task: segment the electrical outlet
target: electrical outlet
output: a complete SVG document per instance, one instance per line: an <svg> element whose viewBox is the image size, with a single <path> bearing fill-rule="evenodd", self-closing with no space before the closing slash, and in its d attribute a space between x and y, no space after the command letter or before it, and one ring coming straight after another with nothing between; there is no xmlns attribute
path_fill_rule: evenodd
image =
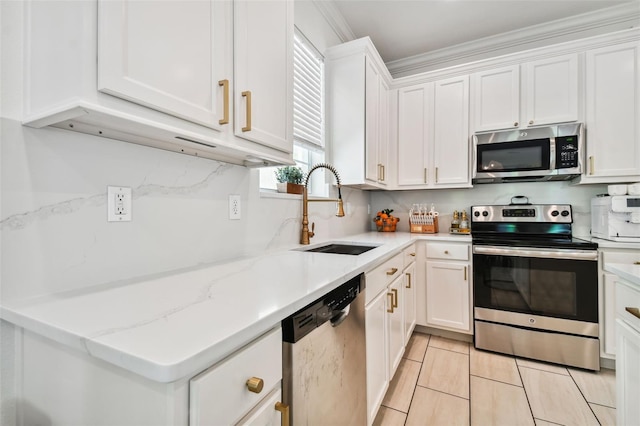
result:
<svg viewBox="0 0 640 426"><path fill-rule="evenodd" d="M109 186L107 189L107 218L109 222L116 222L131 221L132 199L132 193L131 188L125 187L115 187Z"/></svg>
<svg viewBox="0 0 640 426"><path fill-rule="evenodd" d="M241 199L240 195L229 195L229 220L237 220L241 219Z"/></svg>

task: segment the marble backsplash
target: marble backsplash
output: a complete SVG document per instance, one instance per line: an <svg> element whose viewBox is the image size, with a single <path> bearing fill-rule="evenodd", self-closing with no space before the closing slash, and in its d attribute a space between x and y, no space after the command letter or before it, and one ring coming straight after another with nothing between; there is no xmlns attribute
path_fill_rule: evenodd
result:
<svg viewBox="0 0 640 426"><path fill-rule="evenodd" d="M385 208L394 209L394 215L399 217L398 230L409 232L408 213L414 203L423 203L434 204L436 210L440 213L439 224L439 232L448 232L454 210L466 210L468 214L472 205L509 204L512 197L519 195L527 196L530 202L536 204L571 204L574 220L572 229L575 236L588 236L591 228L590 202L593 197L607 192L607 185L578 185L567 182L539 182L488 184L477 185L470 189L419 190L386 192L378 191L371 194L371 210L375 212ZM374 225L369 229L376 229Z"/></svg>
<svg viewBox="0 0 640 426"><path fill-rule="evenodd" d="M154 274L286 248L298 244L301 221L301 196L266 196L259 191L258 171L224 163L57 129L30 129L13 120L2 119L1 192L0 218L2 261L0 294L4 300L15 300ZM367 228L369 193L358 190L344 189L343 193L347 216L336 219L334 203L315 203L309 208L310 220L315 222L316 240L364 232ZM107 222L106 197L107 185L132 187L132 222ZM241 198L241 220L228 220L228 194L239 194Z"/></svg>

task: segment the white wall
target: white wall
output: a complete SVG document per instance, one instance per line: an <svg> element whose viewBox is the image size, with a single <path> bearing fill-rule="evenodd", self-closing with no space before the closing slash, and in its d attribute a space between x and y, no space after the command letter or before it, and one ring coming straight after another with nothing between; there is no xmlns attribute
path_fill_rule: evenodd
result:
<svg viewBox="0 0 640 426"><path fill-rule="evenodd" d="M2 35L1 66L2 102L0 112L0 234L0 296L3 301L21 299L157 273L297 245L301 226L301 196L262 197L258 189L258 171L214 161L57 129L35 129L24 127L19 122L22 105L21 35L9 31L19 16L22 2L0 2ZM333 203L316 203L309 208L310 221L316 221L316 239L335 237L367 231L369 193L345 188L343 194L347 207L347 217L335 218ZM4 322L0 328L0 382L0 425L15 424L14 395L13 328ZM312 2L296 1L296 24L319 49L340 42L332 29L326 25ZM132 222L108 223L106 219L106 190L108 185L128 186L133 190ZM241 194L242 219L237 221L228 220L228 194Z"/></svg>

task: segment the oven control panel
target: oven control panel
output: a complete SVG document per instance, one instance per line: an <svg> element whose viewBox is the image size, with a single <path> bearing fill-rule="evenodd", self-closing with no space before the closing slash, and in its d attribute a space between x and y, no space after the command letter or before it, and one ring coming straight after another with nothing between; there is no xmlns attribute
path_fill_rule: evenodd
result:
<svg viewBox="0 0 640 426"><path fill-rule="evenodd" d="M572 223L571 205L493 205L491 206L472 206L471 211L471 218L472 222L529 222L552 223Z"/></svg>

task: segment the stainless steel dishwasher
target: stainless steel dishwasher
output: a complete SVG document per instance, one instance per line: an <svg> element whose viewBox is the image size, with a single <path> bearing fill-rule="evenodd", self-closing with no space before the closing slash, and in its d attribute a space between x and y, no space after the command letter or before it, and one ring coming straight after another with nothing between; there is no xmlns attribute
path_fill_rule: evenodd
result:
<svg viewBox="0 0 640 426"><path fill-rule="evenodd" d="M290 407L290 418L293 425L366 425L367 416L366 399L366 362L364 300L364 277L362 274L345 283L321 298L297 312L283 321L283 399Z"/></svg>

